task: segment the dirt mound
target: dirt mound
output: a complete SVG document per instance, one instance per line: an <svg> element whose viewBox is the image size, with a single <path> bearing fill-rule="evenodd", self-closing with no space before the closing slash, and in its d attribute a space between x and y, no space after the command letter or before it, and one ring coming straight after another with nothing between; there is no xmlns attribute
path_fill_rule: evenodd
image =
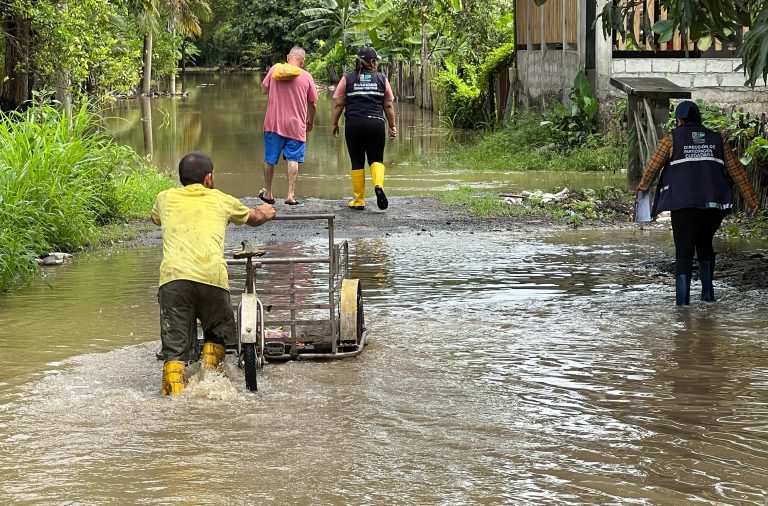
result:
<svg viewBox="0 0 768 506"><path fill-rule="evenodd" d="M768 289L768 257L760 253L749 254L741 253L718 253L716 260L715 279L723 281L740 290ZM640 264L646 269L654 272L659 276L674 276L674 259L655 259ZM699 279L695 261L694 263L693 280Z"/></svg>

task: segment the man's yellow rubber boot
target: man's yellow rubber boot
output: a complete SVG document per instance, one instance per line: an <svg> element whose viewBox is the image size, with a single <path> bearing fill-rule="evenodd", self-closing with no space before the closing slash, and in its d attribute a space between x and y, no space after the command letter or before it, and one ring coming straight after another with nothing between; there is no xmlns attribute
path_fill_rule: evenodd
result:
<svg viewBox="0 0 768 506"><path fill-rule="evenodd" d="M183 361L168 361L164 363L162 382L162 395L179 396L185 387L184 378L184 371L185 365Z"/></svg>
<svg viewBox="0 0 768 506"><path fill-rule="evenodd" d="M205 342L202 349L201 356L202 367L206 370L213 370L219 372L222 370L222 365L226 351L225 346L220 344L209 342Z"/></svg>
<svg viewBox="0 0 768 506"><path fill-rule="evenodd" d="M388 208L388 201L384 191L384 181L385 167L382 163L376 162L370 165L371 174L377 200L377 205L379 209L383 210Z"/></svg>
<svg viewBox="0 0 768 506"><path fill-rule="evenodd" d="M365 206L365 171L361 169L357 170L351 170L351 176L354 199L348 203L349 207L356 210L364 210Z"/></svg>

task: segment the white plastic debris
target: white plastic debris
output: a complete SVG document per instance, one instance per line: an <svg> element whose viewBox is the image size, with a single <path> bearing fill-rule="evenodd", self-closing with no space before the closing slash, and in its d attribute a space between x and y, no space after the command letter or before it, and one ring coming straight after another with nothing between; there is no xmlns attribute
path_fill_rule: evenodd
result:
<svg viewBox="0 0 768 506"><path fill-rule="evenodd" d="M38 259L38 265L48 266L57 265L61 265L72 260L72 255L67 253L59 252L52 252L44 257Z"/></svg>

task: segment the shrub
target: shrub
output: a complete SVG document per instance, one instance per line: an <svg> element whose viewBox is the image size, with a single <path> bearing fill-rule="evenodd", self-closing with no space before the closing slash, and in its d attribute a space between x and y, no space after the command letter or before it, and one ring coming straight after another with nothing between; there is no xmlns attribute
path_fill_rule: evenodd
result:
<svg viewBox="0 0 768 506"><path fill-rule="evenodd" d="M7 290L18 277L25 278L36 271L35 257L53 250L72 251L87 245L97 237L98 225L130 217L148 214L157 191L173 186L173 181L146 166L130 148L116 144L99 130L98 119L84 104L70 119L51 106L34 106L23 113L15 112L0 116L0 235L0 291Z"/></svg>
<svg viewBox="0 0 768 506"><path fill-rule="evenodd" d="M447 100L446 107L446 113L452 126L458 128L472 128L482 121L482 102L480 90L475 86L465 83L456 73L449 71L444 71L439 73L436 79L436 86L440 89L445 91Z"/></svg>
<svg viewBox="0 0 768 506"><path fill-rule="evenodd" d="M595 128L595 116L599 107L591 86L584 72L580 71L575 78L574 83L568 94L571 102L570 110L560 103L554 104L554 110L545 115L545 120L540 124L549 128L559 148L569 148L585 143L594 132Z"/></svg>

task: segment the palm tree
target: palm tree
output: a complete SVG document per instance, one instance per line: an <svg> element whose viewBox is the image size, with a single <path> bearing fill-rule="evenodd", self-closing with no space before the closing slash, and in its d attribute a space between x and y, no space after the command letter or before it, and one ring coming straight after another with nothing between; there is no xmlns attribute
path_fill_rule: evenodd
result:
<svg viewBox="0 0 768 506"><path fill-rule="evenodd" d="M130 11L135 15L140 28L144 33L143 60L143 71L141 93L147 96L150 92L152 62L153 36L157 28L158 19L160 14L159 5L160 0L129 0Z"/></svg>
<svg viewBox="0 0 768 506"><path fill-rule="evenodd" d="M169 30L175 38L178 29L183 36L192 36L197 37L201 35L201 30L200 21L209 21L212 12L207 0L163 0L166 8L169 12ZM170 77L170 94L176 94L176 74L174 70Z"/></svg>
<svg viewBox="0 0 768 506"><path fill-rule="evenodd" d="M150 93L152 65L153 37L158 29L159 21L164 13L168 16L168 28L175 36L177 28L181 30L183 34L196 36L201 33L200 20L207 20L211 13L210 7L207 0L129 0L133 11L136 15L140 26L144 33L143 74L141 92L146 95ZM175 72L171 77L171 92L175 94Z"/></svg>

